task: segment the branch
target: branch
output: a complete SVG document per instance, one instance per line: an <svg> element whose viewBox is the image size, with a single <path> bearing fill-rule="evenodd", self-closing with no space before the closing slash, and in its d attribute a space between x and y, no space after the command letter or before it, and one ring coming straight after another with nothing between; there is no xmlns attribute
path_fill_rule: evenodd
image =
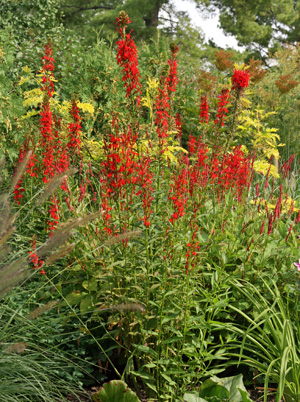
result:
<svg viewBox="0 0 300 402"><path fill-rule="evenodd" d="M115 9L113 7L107 6L96 5L91 7L82 7L74 5L61 5L61 8L74 8L78 9L74 11L73 12L71 15L82 12L82 11L93 10L102 9L111 10Z"/></svg>
<svg viewBox="0 0 300 402"><path fill-rule="evenodd" d="M159 20L162 20L167 21L172 23L176 23L177 22L169 18L159 17Z"/></svg>

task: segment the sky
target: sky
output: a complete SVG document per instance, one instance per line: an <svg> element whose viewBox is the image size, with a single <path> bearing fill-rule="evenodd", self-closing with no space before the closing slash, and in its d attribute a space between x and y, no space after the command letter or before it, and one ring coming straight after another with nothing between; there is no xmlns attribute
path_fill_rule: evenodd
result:
<svg viewBox="0 0 300 402"><path fill-rule="evenodd" d="M219 20L218 14L214 17L206 19L202 18L200 11L196 9L195 3L191 2L187 0L174 0L174 4L179 11L187 11L194 25L201 27L205 35L207 42L211 37L218 46L225 48L227 47L232 47L238 50L243 50L243 48L237 46L237 42L235 38L231 36L225 36L221 29L218 28Z"/></svg>

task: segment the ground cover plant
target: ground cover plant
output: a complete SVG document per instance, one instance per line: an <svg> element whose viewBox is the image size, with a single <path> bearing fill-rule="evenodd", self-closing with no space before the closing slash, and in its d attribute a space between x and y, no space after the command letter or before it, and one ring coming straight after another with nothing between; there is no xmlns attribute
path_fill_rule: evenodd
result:
<svg viewBox="0 0 300 402"><path fill-rule="evenodd" d="M203 71L197 81L179 80L177 60L178 48L173 42L158 63L144 57L141 63L129 26L131 22L125 11L115 20L118 37L115 51L102 40L88 55L86 76L92 78L91 89L82 80L83 94L91 94L89 99L78 92L68 99L63 97L68 91L57 91L55 50L51 39L46 43L38 73L23 67L19 82L25 113L19 123L29 128L18 151L19 161L24 166L21 174L15 173L11 194L18 221L14 240L16 249L30 251L26 263L30 263L36 274L26 284L17 299L26 314L34 314L37 303L42 311L50 302L51 310L46 316L48 342L68 355L76 356L78 365L88 365L94 378L102 382L117 379L131 383L137 394L141 382L150 401L217 400L250 400L240 378L243 369L246 381L253 381L255 367L260 381L278 386L277 401L283 396L299 399L298 376L285 374L270 340L262 343L270 360L270 366L247 344L253 339L261 339L268 330L263 318L255 325L252 317L259 313L255 297L239 288L248 285L255 295L263 294L268 307L276 293L276 301L270 309L275 317L286 314L282 306L293 298L298 301L299 241L297 231L300 220L297 179L292 157L279 163L279 138L275 128L268 125L269 112L257 107L251 88L264 75L258 63L234 64L224 51L216 52L217 76ZM109 382L93 400L104 400L115 384ZM297 372L298 350L293 345L285 353L295 360L293 371ZM8 312L16 308L15 289L5 305ZM59 262L48 251L67 242L59 254ZM245 363L253 363L248 371L237 366L239 354ZM285 326L290 335L297 319L296 313ZM32 328L25 334L36 348L37 342ZM92 381L73 371L83 383ZM233 392L230 384L237 384L241 391ZM35 328L46 324L38 317ZM94 49L102 52L100 62ZM127 388L123 382L118 382L120 389ZM128 390L128 398L138 399ZM206 389L213 383L210 395ZM298 302L293 307L297 312Z"/></svg>

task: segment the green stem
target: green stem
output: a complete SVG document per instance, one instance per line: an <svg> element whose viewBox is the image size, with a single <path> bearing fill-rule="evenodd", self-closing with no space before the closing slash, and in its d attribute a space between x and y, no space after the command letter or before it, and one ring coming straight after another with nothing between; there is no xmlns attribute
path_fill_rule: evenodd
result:
<svg viewBox="0 0 300 402"><path fill-rule="evenodd" d="M186 300L184 314L184 320L183 333L182 346L180 356L180 361L182 361L183 352L184 352L185 343L187 326L187 321L189 308L190 294L190 265L189 263L188 272L186 276L186 282L185 290Z"/></svg>

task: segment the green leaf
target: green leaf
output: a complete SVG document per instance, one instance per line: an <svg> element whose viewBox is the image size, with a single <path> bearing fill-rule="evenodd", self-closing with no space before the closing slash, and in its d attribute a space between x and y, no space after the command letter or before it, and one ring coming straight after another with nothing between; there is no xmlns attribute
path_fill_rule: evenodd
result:
<svg viewBox="0 0 300 402"><path fill-rule="evenodd" d="M86 296L86 294L85 292L81 293L77 292L74 291L66 296L65 301L64 301L60 304L64 306L69 305L78 305L82 299Z"/></svg>
<svg viewBox="0 0 300 402"><path fill-rule="evenodd" d="M201 385L199 395L201 397L211 397L216 396L221 399L225 399L229 398L229 391L225 388L221 382L219 384L218 381L219 379L216 377L211 377L213 378L207 380Z"/></svg>
<svg viewBox="0 0 300 402"><path fill-rule="evenodd" d="M84 314L91 310L93 306L92 305L91 297L88 294L80 303L80 310L81 314Z"/></svg>
<svg viewBox="0 0 300 402"><path fill-rule="evenodd" d="M83 288L91 292L96 291L97 289L97 282L95 278L92 278L88 281L83 281L82 284Z"/></svg>
<svg viewBox="0 0 300 402"><path fill-rule="evenodd" d="M163 373L161 373L161 376L171 385L172 385L176 386L176 382L173 381L170 376L167 375Z"/></svg>
<svg viewBox="0 0 300 402"><path fill-rule="evenodd" d="M114 380L107 383L105 383L101 389L97 393L93 394L92 398L94 402L139 402L138 398L134 392L128 388L127 384L122 381L118 380Z"/></svg>
<svg viewBox="0 0 300 402"><path fill-rule="evenodd" d="M206 402L208 401L200 397L195 394L191 393L187 393L185 394L184 394L183 398L185 402Z"/></svg>

